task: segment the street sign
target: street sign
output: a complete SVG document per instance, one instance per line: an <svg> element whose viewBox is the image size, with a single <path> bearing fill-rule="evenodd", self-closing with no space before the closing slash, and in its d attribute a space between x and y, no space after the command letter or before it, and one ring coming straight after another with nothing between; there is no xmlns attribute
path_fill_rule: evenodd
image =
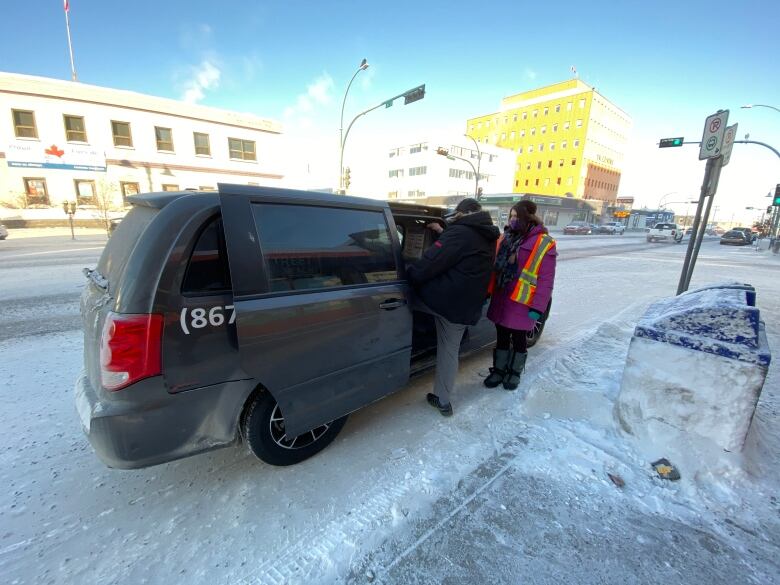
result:
<svg viewBox="0 0 780 585"><path fill-rule="evenodd" d="M726 166L729 162L737 132L738 123L735 124L726 128L723 140L723 145L721 151L723 158L722 166Z"/></svg>
<svg viewBox="0 0 780 585"><path fill-rule="evenodd" d="M660 139L659 148L675 147L679 147L683 145L684 139L683 137L676 137L674 138L666 138Z"/></svg>
<svg viewBox="0 0 780 585"><path fill-rule="evenodd" d="M699 156L699 160L717 157L721 154L723 140L728 120L729 110L722 110L706 118Z"/></svg>

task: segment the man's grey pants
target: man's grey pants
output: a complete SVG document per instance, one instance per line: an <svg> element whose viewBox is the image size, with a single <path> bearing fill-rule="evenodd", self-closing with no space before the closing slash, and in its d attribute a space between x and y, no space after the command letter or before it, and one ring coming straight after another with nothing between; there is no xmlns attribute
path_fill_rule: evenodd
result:
<svg viewBox="0 0 780 585"><path fill-rule="evenodd" d="M458 372L460 344L467 326L451 322L432 310L419 299L415 299L412 304L412 309L428 313L434 316L436 326L437 342L437 355L434 388L434 394L439 397L440 404L446 405L450 403L450 396L455 384L455 380Z"/></svg>

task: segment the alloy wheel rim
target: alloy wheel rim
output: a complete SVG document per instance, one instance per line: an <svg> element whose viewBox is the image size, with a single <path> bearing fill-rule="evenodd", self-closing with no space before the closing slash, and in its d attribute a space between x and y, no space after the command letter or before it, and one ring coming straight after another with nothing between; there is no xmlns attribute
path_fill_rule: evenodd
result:
<svg viewBox="0 0 780 585"><path fill-rule="evenodd" d="M277 403L272 411L269 422L269 428L270 434L273 440L279 447L290 450L302 449L318 441L326 433L330 426L330 423L323 425L312 430L292 438L287 437L285 428L284 419Z"/></svg>

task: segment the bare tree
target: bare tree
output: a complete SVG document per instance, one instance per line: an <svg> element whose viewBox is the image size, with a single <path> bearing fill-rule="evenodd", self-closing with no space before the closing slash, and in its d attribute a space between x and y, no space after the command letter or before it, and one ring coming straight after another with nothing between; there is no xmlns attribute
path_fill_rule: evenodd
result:
<svg viewBox="0 0 780 585"><path fill-rule="evenodd" d="M95 187L95 205L98 216L104 226L107 236L110 236L111 230L111 221L110 212L117 209L117 198L118 190L115 185L104 178L96 182Z"/></svg>

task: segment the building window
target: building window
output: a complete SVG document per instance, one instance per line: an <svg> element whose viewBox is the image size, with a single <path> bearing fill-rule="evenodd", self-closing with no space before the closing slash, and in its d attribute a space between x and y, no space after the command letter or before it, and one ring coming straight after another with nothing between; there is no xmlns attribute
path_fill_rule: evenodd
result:
<svg viewBox="0 0 780 585"><path fill-rule="evenodd" d="M133 148L133 143L130 124L127 122L111 121L114 146L128 147Z"/></svg>
<svg viewBox="0 0 780 585"><path fill-rule="evenodd" d="M525 137L526 133L526 131L525 129L521 129L520 134L521 137Z"/></svg>
<svg viewBox="0 0 780 585"><path fill-rule="evenodd" d="M530 131L531 136L534 136L536 132L536 128L534 127L532 128L531 129L531 133Z"/></svg>
<svg viewBox="0 0 780 585"><path fill-rule="evenodd" d="M83 180L75 179L74 183L77 201L78 204L95 205L96 193L95 181L91 180Z"/></svg>
<svg viewBox="0 0 780 585"><path fill-rule="evenodd" d="M526 166L526 170L530 170L531 168L531 162L529 162L531 161L527 162Z"/></svg>
<svg viewBox="0 0 780 585"><path fill-rule="evenodd" d="M389 178L400 178L404 176L404 170L402 169L397 169L393 170L389 170Z"/></svg>
<svg viewBox="0 0 780 585"><path fill-rule="evenodd" d="M554 150L555 148L555 144L557 143L553 142L551 144L550 142L549 148L550 150Z"/></svg>
<svg viewBox="0 0 780 585"><path fill-rule="evenodd" d="M558 124L556 123L557 124L553 124L552 129L553 132L557 132L558 130Z"/></svg>
<svg viewBox="0 0 780 585"><path fill-rule="evenodd" d="M477 127L479 129L483 128L482 127L482 122L480 122L482 121L478 122Z"/></svg>
<svg viewBox="0 0 780 585"><path fill-rule="evenodd" d="M564 130L569 130L570 126L570 122L569 121L565 121L567 122L564 122Z"/></svg>
<svg viewBox="0 0 780 585"><path fill-rule="evenodd" d="M552 168L552 165L553 161L552 160L548 160L548 168Z"/></svg>
<svg viewBox="0 0 780 585"><path fill-rule="evenodd" d="M560 108L561 108L560 104L556 104L555 108L555 112L558 113L560 112Z"/></svg>
<svg viewBox="0 0 780 585"><path fill-rule="evenodd" d="M539 149L538 147L539 152L542 152L544 149L544 144L542 143L543 144L539 144Z"/></svg>
<svg viewBox="0 0 780 585"><path fill-rule="evenodd" d="M165 192L172 192L179 191L179 186L175 184L163 184L161 189Z"/></svg>
<svg viewBox="0 0 780 585"><path fill-rule="evenodd" d="M425 192L420 190L410 190L412 191L408 191L408 196L414 198L420 198L425 196Z"/></svg>
<svg viewBox="0 0 780 585"><path fill-rule="evenodd" d="M544 126L541 126L541 131L540 129L541 134L545 134L547 129L546 125L542 125Z"/></svg>
<svg viewBox="0 0 780 585"><path fill-rule="evenodd" d="M564 159L562 158L560 159L559 160L559 166L562 167L564 166Z"/></svg>
<svg viewBox="0 0 780 585"><path fill-rule="evenodd" d="M397 199L398 197L398 191L392 191L388 192L388 199Z"/></svg>
<svg viewBox="0 0 780 585"><path fill-rule="evenodd" d="M514 141L516 137L516 132L514 131L513 130L510 134L510 140Z"/></svg>
<svg viewBox="0 0 780 585"><path fill-rule="evenodd" d="M528 150L529 153L531 153L535 150L534 149L533 145L529 145Z"/></svg>
<svg viewBox="0 0 780 585"><path fill-rule="evenodd" d="M521 146L519 146L517 150L518 154L522 154L523 152L523 147Z"/></svg>
<svg viewBox="0 0 780 585"><path fill-rule="evenodd" d="M567 111L571 111L573 103L571 102L567 102Z"/></svg>
<svg viewBox="0 0 780 585"><path fill-rule="evenodd" d="M558 177L557 180L557 185L561 185L561 179L562 181L561 177Z"/></svg>
<svg viewBox="0 0 780 585"><path fill-rule="evenodd" d="M538 186L539 184L539 178L536 178L535 181L535 186Z"/></svg>
<svg viewBox="0 0 780 585"><path fill-rule="evenodd" d="M24 178L24 182L27 205L50 205L50 204L46 181L44 178Z"/></svg>
<svg viewBox="0 0 780 585"><path fill-rule="evenodd" d="M547 116L549 112L549 108L547 107L545 107L543 112L544 116Z"/></svg>
<svg viewBox="0 0 780 585"><path fill-rule="evenodd" d="M529 185L529 181L527 178L525 181L525 186L528 186Z"/></svg>
<svg viewBox="0 0 780 585"><path fill-rule="evenodd" d="M577 128L581 128L582 126L582 121L581 119L577 119L576 122L576 126Z"/></svg>
<svg viewBox="0 0 780 585"><path fill-rule="evenodd" d="M140 191L139 187L139 183L135 182L120 182L120 189L124 203L128 197L133 195L137 195Z"/></svg>
<svg viewBox="0 0 780 585"><path fill-rule="evenodd" d="M503 121L505 125L506 124L508 123L508 116L505 116Z"/></svg>
<svg viewBox="0 0 780 585"><path fill-rule="evenodd" d="M203 191L214 191L218 190L214 187L212 186L199 186L198 190Z"/></svg>
<svg viewBox="0 0 780 585"><path fill-rule="evenodd" d="M526 120L527 118L527 112L522 112L522 120Z"/></svg>
<svg viewBox="0 0 780 585"><path fill-rule="evenodd" d="M195 132L193 134L195 151L196 155L207 156L211 156L210 143L210 138L208 134Z"/></svg>
<svg viewBox="0 0 780 585"><path fill-rule="evenodd" d="M515 187L519 187L519 180L515 180Z"/></svg>
<svg viewBox="0 0 780 585"><path fill-rule="evenodd" d="M422 166L418 167L414 167L409 169L409 177L414 176L425 175L427 172L427 166Z"/></svg>
<svg viewBox="0 0 780 585"><path fill-rule="evenodd" d="M540 170L541 168L542 163L541 161L537 161L537 170Z"/></svg>
<svg viewBox="0 0 780 585"><path fill-rule="evenodd" d="M585 107L586 100L585 98L581 98L579 101L579 108L581 108L581 109Z"/></svg>
<svg viewBox="0 0 780 585"><path fill-rule="evenodd" d="M575 166L576 164L577 159L576 158L572 158L571 163L572 166Z"/></svg>
<svg viewBox="0 0 780 585"><path fill-rule="evenodd" d="M422 150L427 150L427 143L421 143L414 145L410 146L409 151L410 154L413 154L422 152Z"/></svg>
<svg viewBox="0 0 780 585"><path fill-rule="evenodd" d="M549 178L545 178L544 181L544 185L545 187L549 186L550 179Z"/></svg>
<svg viewBox="0 0 780 585"><path fill-rule="evenodd" d="M573 147L576 148L578 148L580 144L580 140L579 139L575 139L573 143Z"/></svg>
<svg viewBox="0 0 780 585"><path fill-rule="evenodd" d="M567 180L567 185L569 185L569 186L573 184L573 179L572 177L568 177Z"/></svg>
<svg viewBox="0 0 780 585"><path fill-rule="evenodd" d="M513 122L517 122L517 113L514 113L513 116Z"/></svg>
<svg viewBox="0 0 780 585"><path fill-rule="evenodd" d="M245 160L256 161L255 141L232 138L228 138L229 144L230 158L236 160Z"/></svg>
<svg viewBox="0 0 780 585"><path fill-rule="evenodd" d="M172 135L172 131L170 128L158 127L156 125L155 130L157 149L159 151L173 152L174 148Z"/></svg>
<svg viewBox="0 0 780 585"><path fill-rule="evenodd" d="M37 129L35 121L35 116L33 111L17 110L13 109L12 114L15 132L15 136L19 138L38 138Z"/></svg>
<svg viewBox="0 0 780 585"><path fill-rule="evenodd" d="M567 147L567 141L563 140L565 141L562 141L561 146L562 149L566 149Z"/></svg>
<svg viewBox="0 0 780 585"><path fill-rule="evenodd" d="M66 137L66 141L71 142L87 142L87 136L84 122L84 118L80 116L63 115Z"/></svg>
<svg viewBox="0 0 780 585"><path fill-rule="evenodd" d="M538 110L533 110L532 114L533 118L537 118L538 116Z"/></svg>
<svg viewBox="0 0 780 585"><path fill-rule="evenodd" d="M501 141L505 141L506 139L506 134L505 132L501 134Z"/></svg>

